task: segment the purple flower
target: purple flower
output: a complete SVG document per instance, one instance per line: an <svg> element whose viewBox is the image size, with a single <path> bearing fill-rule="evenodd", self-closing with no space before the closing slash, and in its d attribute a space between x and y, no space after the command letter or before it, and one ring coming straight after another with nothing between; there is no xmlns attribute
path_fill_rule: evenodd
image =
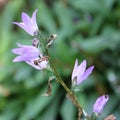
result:
<svg viewBox="0 0 120 120"><path fill-rule="evenodd" d="M37 47L32 46L24 45L17 43L17 45L21 48L18 48L12 49L12 52L18 55L13 61L13 62L17 62L26 61L37 58L37 56L38 58L41 53Z"/></svg>
<svg viewBox="0 0 120 120"><path fill-rule="evenodd" d="M41 70L47 67L48 65L48 58L43 56L39 49L36 47L32 46L24 45L17 43L17 45L21 48L18 48L12 49L12 52L18 55L13 61L14 62L19 62L23 61L30 65L36 69Z"/></svg>
<svg viewBox="0 0 120 120"><path fill-rule="evenodd" d="M29 34L32 36L35 36L38 32L38 27L36 21L36 14L38 10L35 10L34 13L33 12L31 19L26 13L22 12L21 19L22 17L22 22L13 22L13 24L15 24L22 28L23 29Z"/></svg>
<svg viewBox="0 0 120 120"><path fill-rule="evenodd" d="M93 107L93 111L97 114L100 114L102 111L109 98L109 96L108 95L104 95L102 96L97 98L97 99Z"/></svg>
<svg viewBox="0 0 120 120"><path fill-rule="evenodd" d="M86 60L82 60L84 61L79 65L78 66L78 61L76 58L76 60L72 74L72 83L73 85L77 85L81 83L83 80L87 79L88 76L92 73L94 66L92 66L87 69L86 68Z"/></svg>

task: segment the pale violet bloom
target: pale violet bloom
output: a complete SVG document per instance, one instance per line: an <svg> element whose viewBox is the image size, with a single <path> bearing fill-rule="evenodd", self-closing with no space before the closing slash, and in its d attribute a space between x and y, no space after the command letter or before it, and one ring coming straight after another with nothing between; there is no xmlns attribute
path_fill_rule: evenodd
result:
<svg viewBox="0 0 120 120"><path fill-rule="evenodd" d="M105 105L109 99L109 96L107 95L103 95L99 97L98 97L93 107L93 110L97 115L101 113Z"/></svg>
<svg viewBox="0 0 120 120"><path fill-rule="evenodd" d="M74 67L72 74L72 84L74 85L78 85L79 84L86 79L87 79L88 76L92 73L94 66L92 66L87 69L86 68L86 63L87 65L86 60L83 60L81 64L79 66L78 63L78 59L76 59Z"/></svg>
<svg viewBox="0 0 120 120"><path fill-rule="evenodd" d="M38 34L38 27L36 21L36 14L38 10L35 10L34 13L33 13L31 18L24 12L23 11L21 16L22 22L13 22L13 24L15 24L22 28L23 29L29 34L32 36L36 36L34 35Z"/></svg>
<svg viewBox="0 0 120 120"><path fill-rule="evenodd" d="M47 68L48 64L48 60L47 57L44 57L41 52L38 48L34 46L24 45L18 43L16 44L20 47L18 48L16 48L12 49L12 52L18 55L13 61L14 62L19 62L23 61L30 65L36 69L41 70Z"/></svg>
<svg viewBox="0 0 120 120"><path fill-rule="evenodd" d="M12 49L12 52L18 55L13 61L14 62L28 61L29 60L34 59L40 56L41 52L40 51L37 47L27 45L23 45L18 43L16 44L20 47L18 48L16 48Z"/></svg>

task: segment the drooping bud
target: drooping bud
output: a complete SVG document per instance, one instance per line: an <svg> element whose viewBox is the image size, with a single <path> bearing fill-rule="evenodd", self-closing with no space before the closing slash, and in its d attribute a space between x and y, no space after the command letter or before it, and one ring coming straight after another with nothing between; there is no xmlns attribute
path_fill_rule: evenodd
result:
<svg viewBox="0 0 120 120"><path fill-rule="evenodd" d="M93 107L93 110L97 115L101 113L103 109L109 98L109 96L108 95L104 95L102 96L97 98L97 99Z"/></svg>

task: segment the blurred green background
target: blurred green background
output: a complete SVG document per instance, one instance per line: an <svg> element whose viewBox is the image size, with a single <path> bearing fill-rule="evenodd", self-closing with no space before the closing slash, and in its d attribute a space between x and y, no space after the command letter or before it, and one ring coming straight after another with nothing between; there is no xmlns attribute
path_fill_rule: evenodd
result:
<svg viewBox="0 0 120 120"><path fill-rule="evenodd" d="M24 30L12 24L13 21L21 21L21 14L23 11L31 16L34 10L38 8L37 16L37 20L40 30L47 36L53 34L57 34L58 38L54 42L54 43L50 49L50 53L53 59L58 71L68 86L71 87L71 75L74 64L76 58L78 58L80 63L85 58L88 62L88 66L95 65L94 71L90 77L79 86L82 91L76 92L79 101L85 110L90 114L92 113L92 107L97 97L103 94L109 94L110 98L102 114L103 117L113 113L117 118L117 120L120 120L120 0L0 0L0 120L77 120L77 111L71 102L71 101L66 98L66 93L60 85L52 80L53 89L51 97L45 97L41 95L45 93L47 86L47 82L49 78L52 74L45 71L39 71L24 63L25 62L15 63L11 61L16 57L11 51L11 49L17 47L16 42L27 44L31 44L33 38L27 34Z"/></svg>

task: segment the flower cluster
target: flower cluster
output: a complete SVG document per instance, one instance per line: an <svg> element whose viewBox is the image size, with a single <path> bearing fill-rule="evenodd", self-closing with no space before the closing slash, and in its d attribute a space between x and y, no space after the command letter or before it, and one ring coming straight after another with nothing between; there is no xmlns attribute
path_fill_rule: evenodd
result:
<svg viewBox="0 0 120 120"><path fill-rule="evenodd" d="M35 68L39 70L41 70L47 68L48 64L48 61L46 55L44 58L42 51L40 51L38 47L39 43L39 40L36 38L34 38L31 46L27 45L25 45L17 43L17 44L19 48L12 49L12 52L18 55L13 61L14 62L19 62L23 61ZM21 16L22 20L22 23L17 22L13 22L13 24L15 24L23 29L29 34L32 36L34 36L34 37L38 35L39 33L38 27L36 21L36 16L37 10L35 10L31 18L25 13L23 12Z"/></svg>
<svg viewBox="0 0 120 120"><path fill-rule="evenodd" d="M36 22L36 14L38 10L35 10L33 13L31 18L25 13L23 12L21 16L22 20L22 22L14 22L12 23L20 27L25 30L28 34L34 37L33 42L32 40L32 45L22 45L24 44L17 43L18 48L16 48L12 49L12 52L17 55L19 55L12 61L15 62L22 62L22 61L28 64L36 69L40 70L44 69L48 67L48 56L45 56L42 51L43 50L38 48L43 46L40 44L43 43L38 40L39 32L38 26ZM72 82L72 86L76 87L76 86L81 84L82 82L88 78L88 77L92 72L94 68L94 66L92 66L86 69L87 63L84 59L80 65L78 65L78 59L76 59L72 74L71 78ZM93 106L93 112L97 115L101 113L103 109L109 98L109 96L108 95L104 95L98 98ZM55 33L48 38L48 42L46 46L47 47L49 48L53 42L54 40L57 36ZM59 80L62 86L63 85L64 85L62 80L61 79ZM73 92L68 93L73 97L74 97L72 93ZM75 104L76 102L76 98L72 98L73 102L75 99ZM51 85L49 82L50 90L51 92ZM69 88L66 88L68 92L69 90ZM58 75L58 73L56 76L59 78ZM54 71L56 71L55 69ZM56 74L56 72L54 73ZM65 89L65 86L64 87Z"/></svg>
<svg viewBox="0 0 120 120"><path fill-rule="evenodd" d="M75 64L73 70L71 80L72 78L72 85L74 86L78 85L83 82L83 81L87 79L87 78L92 72L94 68L94 66L92 66L86 69L86 64L87 64L86 60L83 60L81 64L79 66L78 63L78 59L76 59ZM97 114L96 115L100 114L102 111L109 98L109 96L108 95L104 95L98 98L93 106L93 112Z"/></svg>

